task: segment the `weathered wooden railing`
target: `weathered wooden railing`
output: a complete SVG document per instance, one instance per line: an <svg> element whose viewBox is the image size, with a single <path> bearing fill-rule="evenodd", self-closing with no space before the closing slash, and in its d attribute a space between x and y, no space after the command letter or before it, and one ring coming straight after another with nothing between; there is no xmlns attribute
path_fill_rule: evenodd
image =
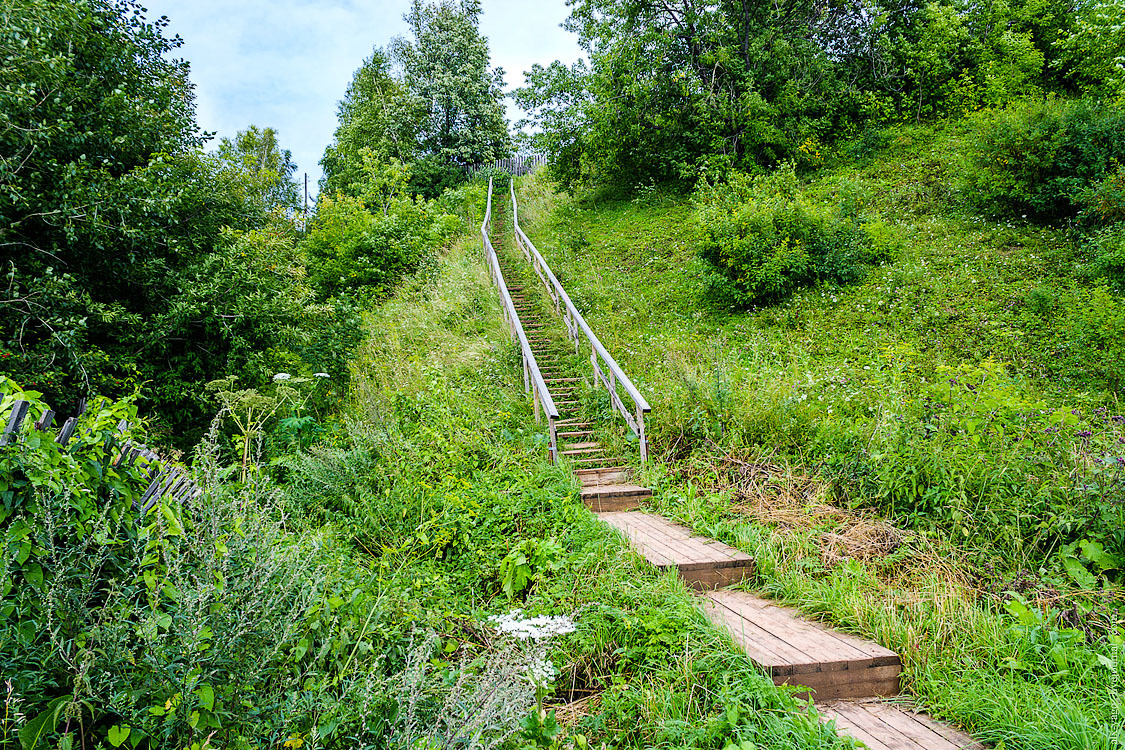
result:
<svg viewBox="0 0 1125 750"><path fill-rule="evenodd" d="M499 292L503 312L513 339L518 342L521 352L525 392L530 392L533 398L536 420L540 422L541 412L547 416L549 431L549 451L552 462L558 460L557 427L559 413L543 377L514 305L502 273L497 255L491 241L492 211L492 181L490 177L485 216L481 226L482 244L489 266L492 278Z"/></svg>
<svg viewBox="0 0 1125 750"><path fill-rule="evenodd" d="M134 499L133 506L144 516L164 496L175 502L182 502L201 495L202 491L190 478L183 469L161 458L145 446L127 439L121 446L112 464L114 468L137 465L147 483L146 488L139 498ZM24 400L16 400L12 406L12 410L0 436L0 448L18 440L31 403ZM79 419L87 408L83 399L76 416L67 419L60 428L54 441L65 449L73 437ZM33 431L48 432L52 427L56 412L48 410L32 426ZM117 435L124 435L130 425L123 419L116 427Z"/></svg>
<svg viewBox="0 0 1125 750"><path fill-rule="evenodd" d="M651 411L651 407L592 331L542 256L520 227L518 221L518 209L513 180L510 187L512 223L517 243L552 298L557 313L561 315L570 337L574 342L576 354L580 352L583 337L590 350L590 360L596 384L600 382L607 390L612 403L638 438L641 460L647 461L647 444L644 421L645 415ZM622 386L633 403L630 409L618 392L618 383Z"/></svg>

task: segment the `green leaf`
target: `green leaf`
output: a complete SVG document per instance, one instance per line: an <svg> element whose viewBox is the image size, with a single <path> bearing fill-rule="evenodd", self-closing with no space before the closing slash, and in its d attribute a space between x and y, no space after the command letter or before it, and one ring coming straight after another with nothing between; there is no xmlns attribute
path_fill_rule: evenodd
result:
<svg viewBox="0 0 1125 750"><path fill-rule="evenodd" d="M45 710L29 721L18 733L18 737L23 750L36 750L44 736L53 732L58 724L59 717L63 710L70 701L72 696L61 696L51 701Z"/></svg>
<svg viewBox="0 0 1125 750"><path fill-rule="evenodd" d="M213 688L208 684L201 684L196 692L200 702L200 705L208 711L213 711L215 698Z"/></svg>
<svg viewBox="0 0 1125 750"><path fill-rule="evenodd" d="M108 740L113 747L120 747L126 741L130 734L131 730L129 726L122 726L114 725L109 730L107 737Z"/></svg>
<svg viewBox="0 0 1125 750"><path fill-rule="evenodd" d="M1098 579L1085 568L1081 561L1074 557L1064 557L1062 561L1064 568L1069 576L1078 586L1084 590L1092 590L1097 588Z"/></svg>

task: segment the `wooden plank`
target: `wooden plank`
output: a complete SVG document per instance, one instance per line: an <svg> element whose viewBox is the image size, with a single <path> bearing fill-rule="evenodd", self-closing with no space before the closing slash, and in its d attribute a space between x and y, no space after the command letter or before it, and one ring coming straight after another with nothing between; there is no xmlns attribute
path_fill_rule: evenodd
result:
<svg viewBox="0 0 1125 750"><path fill-rule="evenodd" d="M69 442L76 428L78 421L76 417L71 417L66 420L57 437L55 438L57 443L65 447Z"/></svg>
<svg viewBox="0 0 1125 750"><path fill-rule="evenodd" d="M647 557L657 568L673 567L688 584L702 590L733 583L749 574L753 568L753 560L749 555L721 543L693 535L690 531L654 514L644 513L600 513L598 517L621 531L635 548ZM593 492L595 487L585 488Z"/></svg>
<svg viewBox="0 0 1125 750"><path fill-rule="evenodd" d="M849 735L872 748L886 748L890 750L983 750L986 746L964 733L927 715L882 702L872 701L838 701L817 708L820 714L826 721L835 721L838 733Z"/></svg>
<svg viewBox="0 0 1125 750"><path fill-rule="evenodd" d="M14 402L11 414L8 422L2 433L0 433L0 445L5 445L18 434L20 427L28 412L30 406L30 402L23 400L18 400Z"/></svg>
<svg viewBox="0 0 1125 750"><path fill-rule="evenodd" d="M983 750L983 745L977 742L970 736L945 723L937 721L924 713L908 710L902 707L880 702L872 702L862 706L866 711L880 718L883 723L894 728L903 735L926 747L939 747L943 741L960 750L971 748L975 750Z"/></svg>
<svg viewBox="0 0 1125 750"><path fill-rule="evenodd" d="M746 618L761 622L769 622L778 627L785 627L792 638L798 639L807 646L810 654L829 653L848 656L849 662L871 666L901 666L901 659L892 651L872 642L830 628L821 623L802 618L797 612L744 592L717 592L710 597L724 606L732 608Z"/></svg>
<svg viewBox="0 0 1125 750"><path fill-rule="evenodd" d="M792 674L802 671L820 671L830 664L841 664L836 669L857 668L890 665L898 666L900 662L896 654L873 644L870 649L860 649L836 637L835 632L804 619L791 610L783 609L744 592L718 592L712 598L717 604L729 608L740 616L781 633L796 647L806 654L809 663L796 666L785 674ZM877 664L873 654L877 654L884 659Z"/></svg>
<svg viewBox="0 0 1125 750"><path fill-rule="evenodd" d="M795 612L741 591L712 591L707 594L704 609L711 620L727 628L753 661L768 670L775 683L807 686L817 700L897 695L902 664L897 654L876 644L851 636L841 639L841 634L820 624L808 621Z"/></svg>

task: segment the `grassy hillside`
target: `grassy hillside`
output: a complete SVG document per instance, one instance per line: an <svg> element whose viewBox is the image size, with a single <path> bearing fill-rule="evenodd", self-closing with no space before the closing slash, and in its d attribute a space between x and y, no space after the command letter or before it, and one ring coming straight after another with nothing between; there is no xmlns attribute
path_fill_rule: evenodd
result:
<svg viewBox="0 0 1125 750"><path fill-rule="evenodd" d="M697 257L701 233L688 197L651 194L627 202L557 194L540 175L522 183L521 222L599 335L653 405L649 430L658 459L644 473L659 489L658 510L755 554L761 568L755 586L899 651L907 661L908 686L936 712L970 727L979 737L1015 747L1118 747L1119 667L1111 659L1120 641L1119 555L1125 430L1106 352L1082 347L1089 327L1120 325L1122 302L1084 281L1082 246L1063 228L988 219L966 209L959 183L961 129L898 127L871 156L824 167L804 180L805 196L859 219L891 247L892 255L855 284L811 287L776 305L744 310L725 304L711 290L712 271Z"/></svg>

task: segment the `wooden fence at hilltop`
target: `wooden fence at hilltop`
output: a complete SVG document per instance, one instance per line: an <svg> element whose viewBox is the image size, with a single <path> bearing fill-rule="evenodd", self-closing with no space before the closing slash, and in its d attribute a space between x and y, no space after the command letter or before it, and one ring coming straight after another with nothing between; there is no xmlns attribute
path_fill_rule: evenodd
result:
<svg viewBox="0 0 1125 750"><path fill-rule="evenodd" d="M482 170L490 167L514 176L523 176L533 171L537 168L547 163L547 157L542 153L504 158L493 161L469 166L468 171L470 175L474 175Z"/></svg>

